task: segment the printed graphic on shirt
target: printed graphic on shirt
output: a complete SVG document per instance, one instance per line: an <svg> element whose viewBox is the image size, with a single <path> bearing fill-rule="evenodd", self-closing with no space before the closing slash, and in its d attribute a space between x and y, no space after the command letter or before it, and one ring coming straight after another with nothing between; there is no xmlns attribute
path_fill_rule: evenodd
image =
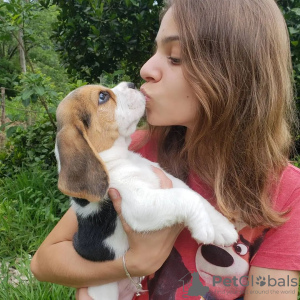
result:
<svg viewBox="0 0 300 300"><path fill-rule="evenodd" d="M184 262L179 251L174 247L169 257L161 268L153 275L148 277L147 282L144 282L144 288L149 291L149 295L140 296L139 299L160 300L198 299L212 300L216 299L229 300L236 299L243 295L247 284L250 262L259 248L267 231L264 227L252 229L248 227L244 227L239 232L239 239L235 244L230 247L220 247L213 245L200 245L191 254L195 258L191 258L190 264Z"/></svg>
<svg viewBox="0 0 300 300"><path fill-rule="evenodd" d="M192 277L187 268L184 264L181 256L177 250L173 248L168 258L164 264L153 276L149 276L147 284L149 292L149 299L162 300L175 300L175 296L177 289L182 289L183 286L190 281Z"/></svg>
<svg viewBox="0 0 300 300"><path fill-rule="evenodd" d="M239 232L239 239L235 244L230 247L220 247L213 245L200 245L196 254L196 267L199 275L205 285L209 288L209 292L205 295L204 299L234 299L242 295L247 285L248 275L251 260L259 248L268 229L261 227L253 229L244 226Z"/></svg>

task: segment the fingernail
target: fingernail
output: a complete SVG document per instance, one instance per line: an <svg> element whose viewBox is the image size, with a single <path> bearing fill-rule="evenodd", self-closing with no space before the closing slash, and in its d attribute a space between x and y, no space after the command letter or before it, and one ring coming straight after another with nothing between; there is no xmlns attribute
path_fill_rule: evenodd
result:
<svg viewBox="0 0 300 300"><path fill-rule="evenodd" d="M115 200L119 198L119 194L117 190L113 189L110 189L109 194L112 200Z"/></svg>

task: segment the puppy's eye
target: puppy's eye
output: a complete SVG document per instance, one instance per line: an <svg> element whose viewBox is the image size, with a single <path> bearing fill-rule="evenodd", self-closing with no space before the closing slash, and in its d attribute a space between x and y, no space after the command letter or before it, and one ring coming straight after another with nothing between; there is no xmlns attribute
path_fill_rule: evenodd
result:
<svg viewBox="0 0 300 300"><path fill-rule="evenodd" d="M110 98L110 94L107 92L100 92L99 97L98 104L103 104L109 100Z"/></svg>

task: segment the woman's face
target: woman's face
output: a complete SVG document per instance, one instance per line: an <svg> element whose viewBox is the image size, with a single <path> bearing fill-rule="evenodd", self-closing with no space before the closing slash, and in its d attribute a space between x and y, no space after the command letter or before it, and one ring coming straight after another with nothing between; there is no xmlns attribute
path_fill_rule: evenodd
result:
<svg viewBox="0 0 300 300"><path fill-rule="evenodd" d="M181 63L181 58L179 36L174 19L173 20L172 7L166 13L163 19L158 33L156 39L157 48L155 53L143 66L140 71L141 77L147 82L142 85L141 90L146 97L146 113L149 124L159 126L180 125L185 126L189 129L193 128L195 122L198 102L189 84L183 75Z"/></svg>

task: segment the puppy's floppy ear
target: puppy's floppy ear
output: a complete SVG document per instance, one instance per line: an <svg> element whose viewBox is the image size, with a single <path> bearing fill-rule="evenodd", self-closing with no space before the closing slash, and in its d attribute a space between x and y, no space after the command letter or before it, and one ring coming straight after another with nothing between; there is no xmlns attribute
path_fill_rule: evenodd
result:
<svg viewBox="0 0 300 300"><path fill-rule="evenodd" d="M92 202L99 201L106 195L109 185L109 180L107 171L104 164L93 146L90 142L85 129L82 123L78 122L77 124L63 126L58 133L56 141L60 164L60 170L58 184L59 190L65 194L73 197L85 199Z"/></svg>

